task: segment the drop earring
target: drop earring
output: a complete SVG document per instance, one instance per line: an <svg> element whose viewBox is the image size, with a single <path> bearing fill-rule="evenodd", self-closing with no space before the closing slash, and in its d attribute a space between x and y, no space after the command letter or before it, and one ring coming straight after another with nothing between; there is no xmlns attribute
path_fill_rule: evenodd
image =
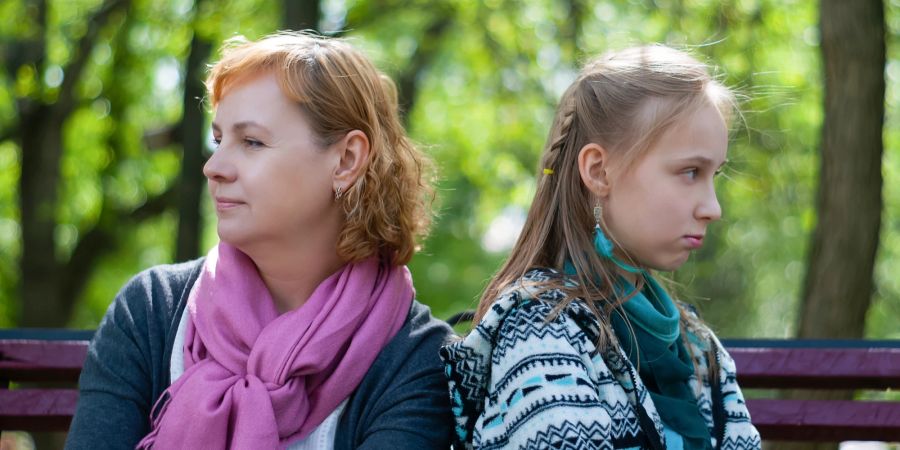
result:
<svg viewBox="0 0 900 450"><path fill-rule="evenodd" d="M600 225L602 214L602 207L599 202L596 205L593 209L594 219L595 217L594 242L594 247L598 254L607 258L612 258L613 254L612 252L614 247L612 242L605 235Z"/></svg>
<svg viewBox="0 0 900 450"><path fill-rule="evenodd" d="M341 199L343 195L342 187L338 186L335 190L334 197L335 201L337 201Z"/></svg>
<svg viewBox="0 0 900 450"><path fill-rule="evenodd" d="M615 265L624 270L631 273L642 273L643 269L633 266L622 261L613 254L614 244L606 235L601 227L602 215L602 207L599 200L593 210L595 220L594 239L594 247L596 252L601 256L612 261Z"/></svg>

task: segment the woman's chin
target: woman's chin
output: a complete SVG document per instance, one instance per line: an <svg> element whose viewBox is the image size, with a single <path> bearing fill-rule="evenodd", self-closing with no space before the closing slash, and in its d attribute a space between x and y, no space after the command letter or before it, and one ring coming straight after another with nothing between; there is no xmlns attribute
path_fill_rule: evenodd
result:
<svg viewBox="0 0 900 450"><path fill-rule="evenodd" d="M242 233L238 230L231 229L230 227L223 227L221 223L217 227L217 234L219 238L219 241L230 245L237 248L241 248L242 244L246 244L247 238L246 233Z"/></svg>

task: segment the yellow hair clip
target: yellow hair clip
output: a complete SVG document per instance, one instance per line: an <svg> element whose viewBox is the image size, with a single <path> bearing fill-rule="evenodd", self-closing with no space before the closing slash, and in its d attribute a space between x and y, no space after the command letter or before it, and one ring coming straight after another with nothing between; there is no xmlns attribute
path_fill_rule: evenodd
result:
<svg viewBox="0 0 900 450"><path fill-rule="evenodd" d="M549 168L544 168L543 171L544 174L547 175L552 175L554 172L554 170Z"/></svg>

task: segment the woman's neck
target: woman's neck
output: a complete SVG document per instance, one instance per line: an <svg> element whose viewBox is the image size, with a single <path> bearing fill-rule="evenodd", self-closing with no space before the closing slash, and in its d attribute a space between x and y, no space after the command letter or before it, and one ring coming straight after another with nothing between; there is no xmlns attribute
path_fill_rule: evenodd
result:
<svg viewBox="0 0 900 450"><path fill-rule="evenodd" d="M315 245L304 245L299 247L283 246L278 248L256 249L246 252L255 263L262 279L269 291L279 315L292 310L303 305L322 282L345 264L338 256L333 244L329 246ZM306 243L313 242L307 239Z"/></svg>

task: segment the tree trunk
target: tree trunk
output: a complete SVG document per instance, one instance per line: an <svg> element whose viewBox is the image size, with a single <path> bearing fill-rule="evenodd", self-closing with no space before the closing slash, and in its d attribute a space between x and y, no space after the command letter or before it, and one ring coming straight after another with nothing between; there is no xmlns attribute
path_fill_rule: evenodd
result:
<svg viewBox="0 0 900 450"><path fill-rule="evenodd" d="M22 169L19 182L22 235L21 277L20 286L22 306L20 326L31 327L37 326L60 327L67 323L75 299L62 289L63 266L56 254L55 237L57 196L60 180L60 164L63 148L62 129L65 121L74 109L76 101L75 87L80 79L99 31L113 13L128 6L126 0L106 0L89 20L86 34L73 46L71 59L63 70L64 77L55 103L45 104L35 100L20 99L20 131L19 140L22 156ZM38 73L43 73L44 54L34 54L30 62ZM46 18L42 17L43 35L47 34ZM39 10L43 10L44 2L39 2ZM43 49L42 42L33 47Z"/></svg>
<svg viewBox="0 0 900 450"><path fill-rule="evenodd" d="M444 37L451 27L453 10L448 9L438 13L419 39L417 47L406 66L406 69L397 76L398 101L403 125L408 127L410 114L411 114L418 96L419 83L423 80L423 71L427 70L440 48Z"/></svg>
<svg viewBox="0 0 900 450"><path fill-rule="evenodd" d="M319 25L321 9L319 0L282 0L283 9L282 28L289 30L312 30L319 31Z"/></svg>
<svg viewBox="0 0 900 450"><path fill-rule="evenodd" d="M882 214L882 169L885 78L886 55L884 8L882 0L822 0L820 4L821 45L825 79L825 118L823 126L821 168L817 203L818 220L812 241L797 334L799 338L861 338L864 334L865 320L874 288L873 274ZM792 398L823 399L851 398L852 393L827 393L812 391L795 391L787 395ZM838 444L786 445L779 448L836 449Z"/></svg>
<svg viewBox="0 0 900 450"><path fill-rule="evenodd" d="M25 327L48 326L60 327L65 324L70 307L60 300L60 265L57 260L54 235L56 224L56 204L60 174L59 170L62 150L62 117L54 114L52 109L42 105L29 117L22 121L21 137L22 165L20 180L20 203L22 234L21 280L22 312L20 325Z"/></svg>
<svg viewBox="0 0 900 450"><path fill-rule="evenodd" d="M198 257L201 251L200 242L203 225L200 205L203 191L204 177L202 173L202 167L204 163L205 133L203 109L199 99L203 98L205 90L202 78L205 72L205 65L211 50L211 44L195 32L191 42L191 48L186 65L183 101L183 114L178 134L183 150L181 169L178 185L178 213L179 221L175 255L177 261L184 261Z"/></svg>
<svg viewBox="0 0 900 450"><path fill-rule="evenodd" d="M818 221L812 242L799 325L798 338L859 338L863 336L865 318L873 290L873 271L878 244L882 209L882 174L881 163L883 151L882 129L884 120L885 69L885 26L882 0L823 0L821 4L821 44L825 73L825 117L823 129L821 168L818 196Z"/></svg>

